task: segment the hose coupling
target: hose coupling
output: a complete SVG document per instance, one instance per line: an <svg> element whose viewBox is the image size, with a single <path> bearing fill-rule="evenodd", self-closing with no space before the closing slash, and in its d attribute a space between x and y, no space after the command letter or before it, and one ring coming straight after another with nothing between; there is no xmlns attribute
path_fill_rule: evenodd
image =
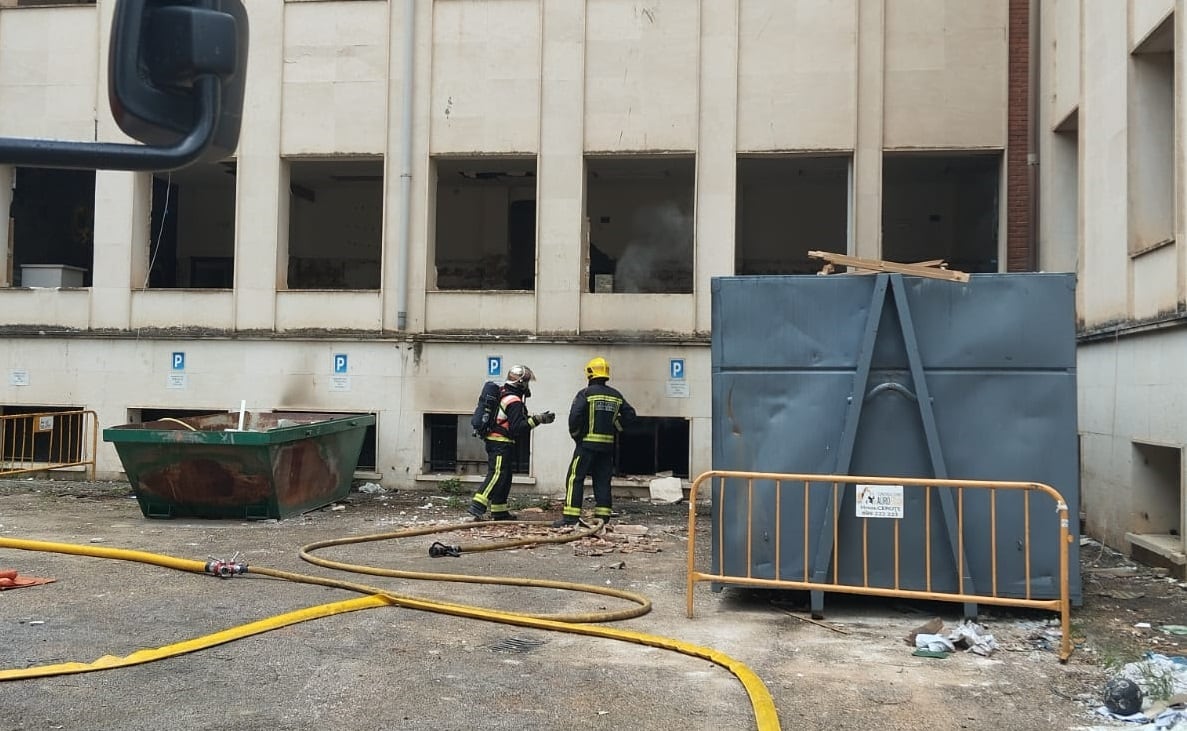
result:
<svg viewBox="0 0 1187 731"><path fill-rule="evenodd" d="M206 573L216 577L225 579L237 575L241 575L246 573L248 569L247 565L243 563L239 563L233 560L228 561L212 559L206 563L205 568Z"/></svg>
<svg viewBox="0 0 1187 731"><path fill-rule="evenodd" d="M440 542L434 542L429 549L429 555L434 558L443 557L460 557L461 553L460 546L452 546L444 544Z"/></svg>

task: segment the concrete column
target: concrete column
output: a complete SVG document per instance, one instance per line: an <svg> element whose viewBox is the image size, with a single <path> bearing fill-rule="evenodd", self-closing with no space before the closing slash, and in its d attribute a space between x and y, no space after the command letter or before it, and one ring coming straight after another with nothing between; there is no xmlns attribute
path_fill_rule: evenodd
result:
<svg viewBox="0 0 1187 731"><path fill-rule="evenodd" d="M850 212L854 240L850 242L849 253L864 258L881 258L882 230L882 181L885 69L885 0L862 0L858 4L856 143L852 171L853 207Z"/></svg>
<svg viewBox="0 0 1187 731"><path fill-rule="evenodd" d="M711 277L734 274L736 237L738 60L739 26L739 0L702 0L700 7L699 95L696 188L695 263L696 331L707 332L711 329Z"/></svg>
<svg viewBox="0 0 1187 731"><path fill-rule="evenodd" d="M286 280L287 254L281 262L281 233L287 229L287 185L282 184L287 178L280 159L281 97L283 74L284 0L252 0L247 6L251 31L250 53L247 73L243 119L237 155L235 249L235 329L240 330L273 330L275 326L276 290Z"/></svg>
<svg viewBox="0 0 1187 731"><path fill-rule="evenodd" d="M585 291L583 258L585 230L584 99L586 2L567 0L542 0L540 120L540 137L537 167L537 227L536 326L538 332L576 332L579 327L581 292Z"/></svg>
<svg viewBox="0 0 1187 731"><path fill-rule="evenodd" d="M145 287L150 256L151 173L137 173L122 171L97 171L95 181L92 275L89 322L92 328L121 330L130 328L132 290ZM120 130L111 114L107 94L107 62L109 51L111 24L115 4L114 0L102 0L97 4L98 46L96 116L96 140L125 143L135 142Z"/></svg>
<svg viewBox="0 0 1187 731"><path fill-rule="evenodd" d="M1082 5L1082 87L1079 120L1081 148L1091 153L1080 156L1083 206L1081 236L1085 245L1078 286L1084 289L1083 311L1079 313L1088 326L1128 317L1130 311L1129 294L1132 264L1128 255L1128 109L1117 101L1127 99L1127 81L1129 61L1127 3L1100 3Z"/></svg>
<svg viewBox="0 0 1187 731"><path fill-rule="evenodd" d="M97 171L95 183L95 210L93 232L93 252L90 323L91 328L124 330L131 327L131 290L144 288L147 284L148 263L150 254L151 174L120 171Z"/></svg>

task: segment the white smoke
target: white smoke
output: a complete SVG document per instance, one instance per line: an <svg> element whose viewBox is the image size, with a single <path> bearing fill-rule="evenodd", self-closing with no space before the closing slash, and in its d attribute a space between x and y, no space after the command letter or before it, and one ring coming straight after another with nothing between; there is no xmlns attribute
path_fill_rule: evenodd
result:
<svg viewBox="0 0 1187 731"><path fill-rule="evenodd" d="M615 291L629 293L691 291L692 219L675 204L669 202L637 210L632 221L633 237L617 261L615 273Z"/></svg>

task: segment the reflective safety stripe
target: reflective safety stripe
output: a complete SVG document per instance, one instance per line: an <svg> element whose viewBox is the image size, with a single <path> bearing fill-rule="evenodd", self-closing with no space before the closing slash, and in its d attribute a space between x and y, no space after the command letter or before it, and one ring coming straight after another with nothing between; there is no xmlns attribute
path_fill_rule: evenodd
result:
<svg viewBox="0 0 1187 731"><path fill-rule="evenodd" d="M508 394L500 400L495 422L496 426L500 428L504 431L509 432L510 423L506 413L506 407L512 403L517 401L522 402L522 398L515 394ZM501 438L496 434L492 434L489 438L495 441L513 442L513 440L508 438Z"/></svg>
<svg viewBox="0 0 1187 731"><path fill-rule="evenodd" d="M580 505L573 506L575 489L583 491L583 486L576 485L576 476L579 464L580 456L574 456L571 460L566 481L566 492L562 514L568 517L580 516L581 510Z"/></svg>
<svg viewBox="0 0 1187 731"><path fill-rule="evenodd" d="M489 478L478 493L472 498L477 502L484 505L489 505L489 494L498 481L503 468L503 455L496 455L494 463L494 467Z"/></svg>
<svg viewBox="0 0 1187 731"><path fill-rule="evenodd" d="M599 411L606 412L612 412L612 425L618 428L618 411L624 402L622 398L610 395L596 394L587 395L587 422L586 433L582 440L597 443L613 444L616 434L598 432L596 427L597 423L596 416Z"/></svg>

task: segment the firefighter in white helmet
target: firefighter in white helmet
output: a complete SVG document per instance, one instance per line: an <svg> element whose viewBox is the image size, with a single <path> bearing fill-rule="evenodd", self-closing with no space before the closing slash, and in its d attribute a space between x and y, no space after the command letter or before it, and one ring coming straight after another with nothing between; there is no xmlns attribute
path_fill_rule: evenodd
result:
<svg viewBox="0 0 1187 731"><path fill-rule="evenodd" d="M531 430L542 424L552 423L555 419L554 412L548 411L537 414L528 414L526 400L531 394L530 386L535 374L525 365L515 365L509 369L506 381L500 391L498 408L494 423L484 438L488 461L488 473L480 488L473 497L466 511L476 520L482 520L489 507L492 521L516 520L517 515L509 511L507 503L512 481L512 463L517 439L527 437Z"/></svg>
<svg viewBox="0 0 1187 731"><path fill-rule="evenodd" d="M575 395L569 414L569 431L576 445L566 478L563 516L552 525L558 527L577 525L581 512L585 477L591 474L595 501L594 518L610 523L612 508L611 479L614 469L615 445L618 434L625 424L636 418L635 410L618 390L608 385L610 366L604 357L592 358L584 367L588 384Z"/></svg>

